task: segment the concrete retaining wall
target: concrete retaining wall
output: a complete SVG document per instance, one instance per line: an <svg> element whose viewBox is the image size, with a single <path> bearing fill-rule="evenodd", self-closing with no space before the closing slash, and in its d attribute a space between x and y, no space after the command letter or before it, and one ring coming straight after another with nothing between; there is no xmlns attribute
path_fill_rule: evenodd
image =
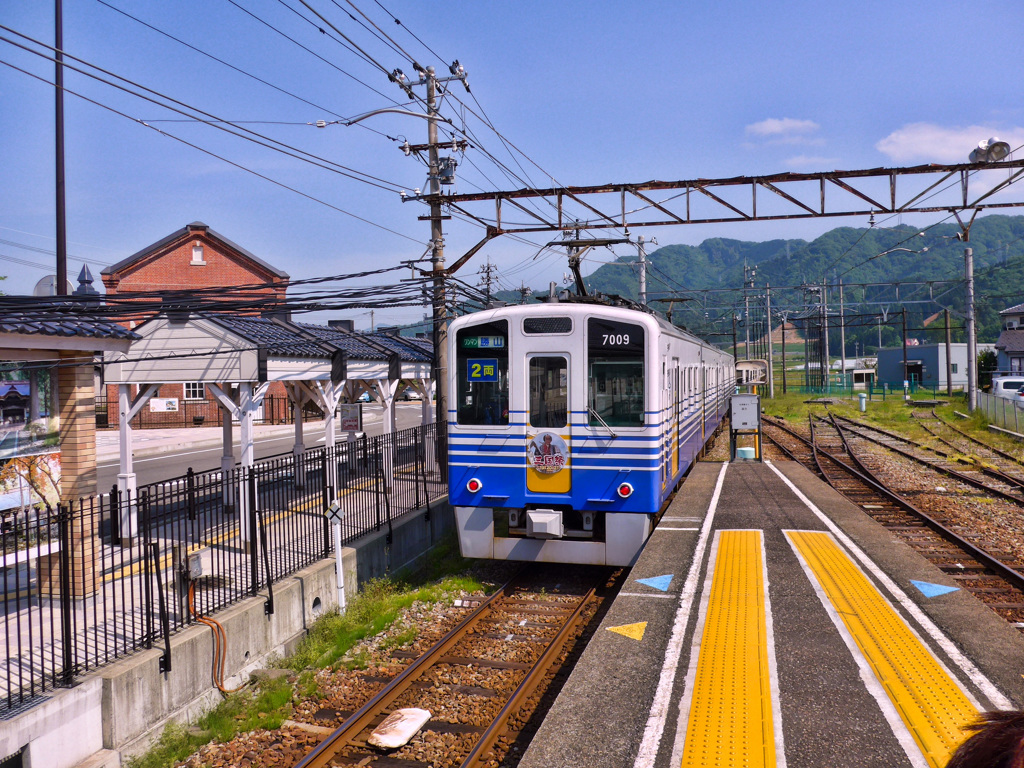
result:
<svg viewBox="0 0 1024 768"><path fill-rule="evenodd" d="M0 722L0 757L12 755L25 746L23 764L28 768L72 768L104 749L114 750L114 758L105 758L104 766L118 766L117 753L128 755L145 751L170 720L188 723L222 698L211 682L213 642L211 629L198 624L174 635L171 640L171 671L162 674L158 669L162 648L144 651L104 668L71 689L57 691L24 714ZM247 679L252 670L266 666L273 657L288 654L299 642L319 613L338 605L333 558L313 565L274 585L274 615L265 615L266 592L215 615L228 636L224 686L231 689ZM429 515L422 509L395 523L391 536L386 527L357 541L343 552L346 591L351 596L367 580L417 565L430 548L454 531L454 517L446 498L433 504Z"/></svg>

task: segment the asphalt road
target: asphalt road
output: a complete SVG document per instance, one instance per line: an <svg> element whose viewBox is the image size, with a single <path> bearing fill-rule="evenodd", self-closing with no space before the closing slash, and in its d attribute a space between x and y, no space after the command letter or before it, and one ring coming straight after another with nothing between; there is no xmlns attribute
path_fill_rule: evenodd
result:
<svg viewBox="0 0 1024 768"><path fill-rule="evenodd" d="M183 429L181 449L147 456L135 457L133 464L139 486L183 476L190 467L197 472L219 470L223 450L220 445L191 447L187 441L189 429ZM290 452L294 441L293 432L285 435L257 439L255 443L255 458L259 459ZM396 411L397 426L400 431L421 425L421 404L417 402L399 402ZM119 470L118 458L97 462L97 482L100 493L116 484ZM368 435L374 436L382 433L382 407L367 404L364 408L364 429ZM323 445L323 428L307 424L304 429L303 440L307 448ZM234 453L236 462L240 460L240 452L238 442L238 430L236 426Z"/></svg>

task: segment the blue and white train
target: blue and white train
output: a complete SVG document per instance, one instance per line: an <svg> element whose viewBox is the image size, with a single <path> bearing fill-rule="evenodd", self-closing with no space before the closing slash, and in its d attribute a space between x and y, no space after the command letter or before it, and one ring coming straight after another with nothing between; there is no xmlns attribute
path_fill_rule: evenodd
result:
<svg viewBox="0 0 1024 768"><path fill-rule="evenodd" d="M625 566L634 561L651 530L653 519L720 424L735 386L734 358L647 311L578 300L506 307L478 312L455 320L449 328L449 394L448 447L450 500L455 509L461 551L465 557Z"/></svg>

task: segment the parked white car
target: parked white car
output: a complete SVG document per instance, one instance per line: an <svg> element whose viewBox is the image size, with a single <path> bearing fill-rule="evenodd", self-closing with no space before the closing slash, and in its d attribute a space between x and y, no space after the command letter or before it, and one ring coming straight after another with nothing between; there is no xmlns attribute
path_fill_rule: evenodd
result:
<svg viewBox="0 0 1024 768"><path fill-rule="evenodd" d="M1003 376L994 376L992 380L991 394L1004 398L1018 400L1017 392L1024 384L1024 375L1005 375Z"/></svg>

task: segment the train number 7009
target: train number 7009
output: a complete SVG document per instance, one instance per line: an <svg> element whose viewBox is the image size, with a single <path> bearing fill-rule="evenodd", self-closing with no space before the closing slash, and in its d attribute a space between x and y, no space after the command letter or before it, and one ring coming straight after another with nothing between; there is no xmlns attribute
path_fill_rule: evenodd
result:
<svg viewBox="0 0 1024 768"><path fill-rule="evenodd" d="M603 334L603 345L629 345L630 341L630 337L629 334Z"/></svg>

